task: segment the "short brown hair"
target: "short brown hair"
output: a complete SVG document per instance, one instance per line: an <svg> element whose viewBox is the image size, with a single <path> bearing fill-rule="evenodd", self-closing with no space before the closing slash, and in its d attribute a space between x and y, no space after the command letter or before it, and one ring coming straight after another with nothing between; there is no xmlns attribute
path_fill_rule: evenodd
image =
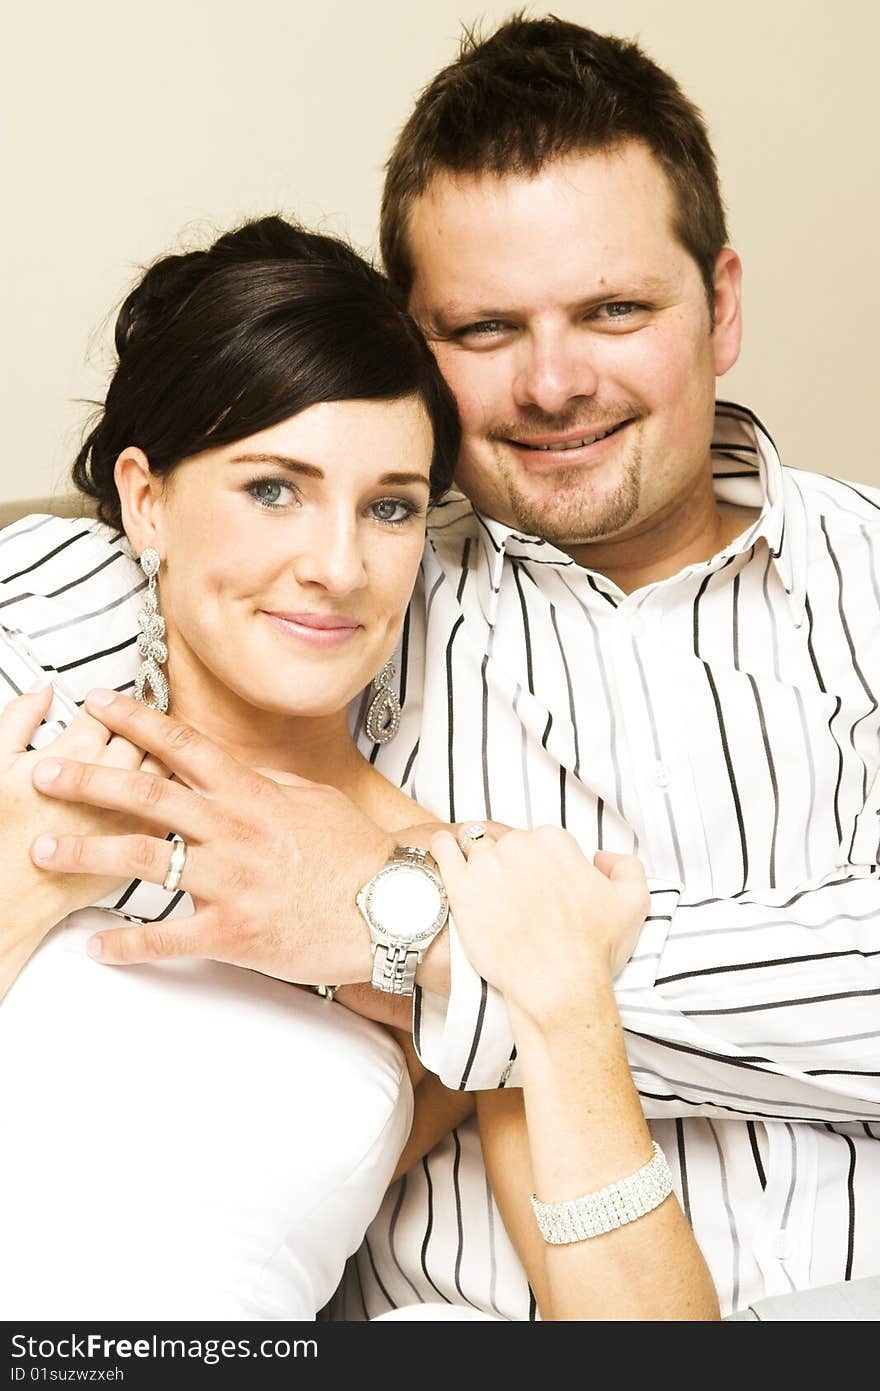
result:
<svg viewBox="0 0 880 1391"><path fill-rule="evenodd" d="M670 75L661 69L633 42L601 34L552 16L530 21L518 13L485 40L466 30L458 59L438 73L422 92L387 162L380 223L381 251L388 276L408 296L414 275L406 234L411 208L438 173L535 174L552 160L578 152L608 150L629 141L640 141L650 149L669 179L675 202L674 233L699 267L714 317L714 266L728 235L716 164L703 117Z"/></svg>

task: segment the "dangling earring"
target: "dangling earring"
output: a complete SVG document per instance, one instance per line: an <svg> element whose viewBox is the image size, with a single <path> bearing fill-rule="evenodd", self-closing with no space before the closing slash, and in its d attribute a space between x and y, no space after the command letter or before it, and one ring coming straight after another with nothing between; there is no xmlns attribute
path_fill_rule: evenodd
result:
<svg viewBox="0 0 880 1391"><path fill-rule="evenodd" d="M139 633L137 639L137 648L143 660L136 677L133 697L150 708L166 713L169 706L169 685L165 674L160 668L167 660L167 647L163 639L165 632L165 623L158 611L158 602L156 578L161 562L158 552L153 547L147 547L139 558L141 567L149 582L138 617Z"/></svg>
<svg viewBox="0 0 880 1391"><path fill-rule="evenodd" d="M399 728L401 712L401 707L396 693L390 684L396 670L394 663L388 661L373 681L374 695L366 714L364 728L369 739L380 744L385 744L393 738Z"/></svg>

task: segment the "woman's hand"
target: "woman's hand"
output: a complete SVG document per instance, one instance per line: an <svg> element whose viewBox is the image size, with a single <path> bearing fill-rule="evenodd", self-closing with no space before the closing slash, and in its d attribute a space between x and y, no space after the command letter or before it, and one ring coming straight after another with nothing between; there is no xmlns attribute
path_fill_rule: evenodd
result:
<svg viewBox="0 0 880 1391"><path fill-rule="evenodd" d="M52 703L52 686L28 693L8 703L0 713L0 876L4 889L0 905L0 997L48 930L65 915L96 901L111 891L117 880L77 874L48 873L33 863L30 852L34 840L44 834L126 833L141 828L133 816L50 800L33 788L31 774L35 763L54 756L116 768L137 769L147 765L154 774L164 772L154 759L148 766L143 752L124 739L116 737L84 711L78 713L64 732L37 753L26 748Z"/></svg>
<svg viewBox="0 0 880 1391"><path fill-rule="evenodd" d="M650 903L643 867L637 858L598 851L591 865L570 833L551 826L529 832L512 830L496 841L490 834L467 844L467 856L448 832L438 832L430 843L449 895L451 911L465 950L474 967L526 1015L539 1016L546 1010L563 1008L568 1001L582 1010L585 984L610 981L622 968L632 952Z"/></svg>

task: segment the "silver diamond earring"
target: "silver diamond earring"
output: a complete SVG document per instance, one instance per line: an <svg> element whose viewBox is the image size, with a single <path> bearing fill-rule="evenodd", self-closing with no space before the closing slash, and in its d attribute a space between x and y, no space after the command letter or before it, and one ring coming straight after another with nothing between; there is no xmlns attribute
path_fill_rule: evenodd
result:
<svg viewBox="0 0 880 1391"><path fill-rule="evenodd" d="M137 647L142 659L134 684L134 698L149 707L166 714L169 706L169 685L165 674L160 668L167 660L167 646L163 640L165 633L165 622L158 610L158 600L156 578L161 562L158 552L150 546L140 555L139 562L149 581L138 616L139 633L137 639Z"/></svg>
<svg viewBox="0 0 880 1391"><path fill-rule="evenodd" d="M397 732L400 723L401 709L398 697L390 683L396 671L394 664L388 661L373 681L374 695L366 714L364 728L368 738L376 743L385 744L391 740Z"/></svg>

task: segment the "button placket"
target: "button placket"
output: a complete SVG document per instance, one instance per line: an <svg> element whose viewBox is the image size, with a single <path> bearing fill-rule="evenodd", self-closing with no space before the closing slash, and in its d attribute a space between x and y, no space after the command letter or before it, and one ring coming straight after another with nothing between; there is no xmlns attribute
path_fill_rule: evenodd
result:
<svg viewBox="0 0 880 1391"><path fill-rule="evenodd" d="M653 697L650 671L654 644L649 624L630 598L620 605L613 623L613 665L617 704L626 735L621 741L631 752L630 785L636 792L639 805L626 807L629 817L637 822L640 843L639 853L654 874L667 874L677 878L677 862L662 790L656 785L655 770L658 762L657 731L652 709Z"/></svg>
<svg viewBox="0 0 880 1391"><path fill-rule="evenodd" d="M682 865L681 877L687 885L688 896L714 891L710 857L706 839L698 790L698 769L694 769L694 755L687 723L687 700L682 696L692 676L680 667L679 616L675 605L689 603L691 587L684 579L658 586L653 595L651 625L663 635L652 652L653 663L650 669L645 665L657 735L657 742L650 769L655 798L663 799L667 844L677 843ZM672 860L669 869L678 862L671 848ZM670 822L675 826L674 838Z"/></svg>

